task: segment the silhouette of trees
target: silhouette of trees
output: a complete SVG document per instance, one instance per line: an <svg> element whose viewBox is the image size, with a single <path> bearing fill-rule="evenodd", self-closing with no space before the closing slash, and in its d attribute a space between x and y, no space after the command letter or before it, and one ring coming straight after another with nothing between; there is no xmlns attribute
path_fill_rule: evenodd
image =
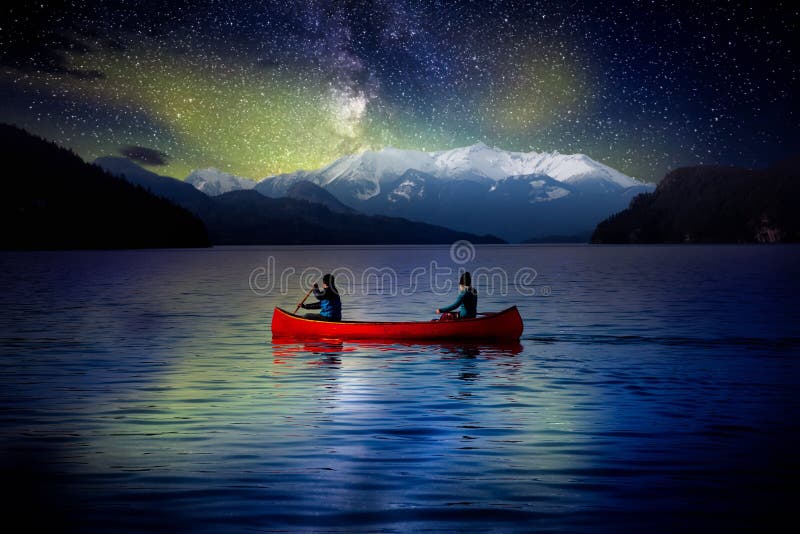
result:
<svg viewBox="0 0 800 534"><path fill-rule="evenodd" d="M592 243L715 243L800 242L800 212L792 207L800 196L800 181L795 170L779 167L763 170L755 170L715 166L697 166L678 169L667 174L653 193L637 195L627 209L610 217L599 224L592 235Z"/></svg>
<svg viewBox="0 0 800 534"><path fill-rule="evenodd" d="M0 247L18 249L201 247L209 245L206 229L196 216L172 203L84 161L71 151L33 135L15 126L0 124L0 156L3 193L0 203L0 221L3 231Z"/></svg>

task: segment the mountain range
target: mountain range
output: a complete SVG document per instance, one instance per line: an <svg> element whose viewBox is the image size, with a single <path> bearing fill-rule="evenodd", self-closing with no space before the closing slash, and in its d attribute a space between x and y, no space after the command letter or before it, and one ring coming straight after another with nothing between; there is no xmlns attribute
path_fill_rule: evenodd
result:
<svg viewBox="0 0 800 534"><path fill-rule="evenodd" d="M214 168L200 170L194 171L187 176L184 181L192 185L200 191L211 196L216 196L233 191L251 189L255 186L255 182L246 178L241 178Z"/></svg>
<svg viewBox="0 0 800 534"><path fill-rule="evenodd" d="M211 242L216 245L279 244L401 244L450 243L463 239L478 243L501 243L502 239L489 235L478 235L396 217L365 215L345 206L325 190L307 181L294 182L282 198L270 198L250 189L233 189L216 196L210 196L195 186L201 182L208 191L219 190L214 181L201 181L202 176L197 176L195 184L154 173L141 167L129 159L118 157L101 157L94 161L95 165L190 211L205 223ZM217 172L205 174L220 176ZM226 183L233 182L222 176Z"/></svg>
<svg viewBox="0 0 800 534"><path fill-rule="evenodd" d="M438 152L427 152L389 148L345 156L320 169L265 177L257 183L212 169L196 170L186 180L210 195L251 188L268 197L279 198L292 194L301 183L313 184L331 195L326 200L365 214L396 216L478 234L490 233L512 241L545 239L549 236L589 235L600 220L625 208L636 194L653 191L655 185L639 181L582 154L536 153L508 152L479 143L471 146Z"/></svg>
<svg viewBox="0 0 800 534"><path fill-rule="evenodd" d="M504 242L491 234L476 234L383 213L413 213L417 219L440 220L455 228L515 228L513 235L531 235L531 221L541 222L539 233L523 242L557 242L589 237L585 220L631 198L627 209L615 212L597 225L591 238L594 243L725 242L800 242L800 217L791 202L800 194L797 172L800 162L796 157L767 169L700 166L672 170L655 189L582 155L541 154L507 152L481 145L434 153L386 149L347 156L317 171L300 171L255 182L213 169L195 171L184 181L150 172L127 158L103 156L90 165L70 151L13 126L0 124L3 158L10 169L0 217L6 230L0 248L111 248L197 246L212 244L336 244L451 243L462 238L478 243ZM492 227L495 218L504 224Z"/></svg>

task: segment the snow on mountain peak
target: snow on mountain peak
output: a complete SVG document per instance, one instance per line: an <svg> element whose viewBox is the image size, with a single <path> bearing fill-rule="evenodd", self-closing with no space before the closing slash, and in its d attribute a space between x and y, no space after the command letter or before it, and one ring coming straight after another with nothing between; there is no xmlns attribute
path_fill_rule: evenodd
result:
<svg viewBox="0 0 800 534"><path fill-rule="evenodd" d="M644 184L583 154L575 154L567 155L554 152L540 154L530 162L535 172L546 174L559 181L567 183L584 183L588 181L611 183L622 188L626 188Z"/></svg>
<svg viewBox="0 0 800 534"><path fill-rule="evenodd" d="M187 177L185 181L193 185L199 190L211 196L217 196L232 191L244 189L251 189L256 185L254 181L246 178L242 178L219 170L215 168L193 170Z"/></svg>
<svg viewBox="0 0 800 534"><path fill-rule="evenodd" d="M491 148L481 142L469 146L431 153L430 155L434 160L437 171L437 176L441 178L462 178L472 176L480 176L496 180L509 176L503 168L504 151Z"/></svg>
<svg viewBox="0 0 800 534"><path fill-rule="evenodd" d="M435 172L435 166L429 154L425 152L387 147L378 151L370 150L345 156L315 172L315 183L323 187L332 186L343 187L345 183L359 184L358 197L363 200L379 194L381 190L381 183L394 179L412 169L430 173Z"/></svg>
<svg viewBox="0 0 800 534"><path fill-rule="evenodd" d="M581 184L593 190L623 189L644 184L583 154L561 154L557 152L513 152L490 147L481 141L472 145L442 151L428 152L387 147L380 150L370 150L345 156L316 171L299 171L295 173L266 178L259 183L259 190L279 195L291 181L298 179L308 180L337 194L352 196L365 200L380 194L382 187L411 170L427 174L435 178L444 180L495 181L514 176L546 175L558 181L570 184Z"/></svg>

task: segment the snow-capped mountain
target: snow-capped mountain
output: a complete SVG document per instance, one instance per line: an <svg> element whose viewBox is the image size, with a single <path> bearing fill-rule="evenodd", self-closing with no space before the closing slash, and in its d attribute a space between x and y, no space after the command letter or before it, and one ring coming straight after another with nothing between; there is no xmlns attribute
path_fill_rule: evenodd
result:
<svg viewBox="0 0 800 534"><path fill-rule="evenodd" d="M452 178L482 176L496 181L512 176L533 175L542 174L567 183L586 180L606 181L626 188L641 184L637 181L582 154L568 155L556 153L512 152L489 147L482 143L478 143L472 146L445 151L432 153L438 171L437 176Z"/></svg>
<svg viewBox="0 0 800 534"><path fill-rule="evenodd" d="M289 185L298 179L304 179L330 190L344 202L366 200L382 193L391 194L385 189L385 185L410 170L426 173L438 179L457 180L470 180L480 182L496 181L513 176L532 175L546 175L556 180L568 183L579 183L601 189L617 189L644 185L642 183L592 159L582 154L566 155L557 153L511 152L489 147L481 142L471 146L438 152L426 152L388 148L378 151L368 151L343 157L316 171L304 171L265 178L259 182L257 189L268 196L279 196L287 190Z"/></svg>
<svg viewBox="0 0 800 534"><path fill-rule="evenodd" d="M415 170L410 170L393 181L384 182L382 193L359 203L358 208L366 213L398 216L467 230L474 233L489 232L511 241L518 241L549 236L588 235L597 223L612 214L625 208L635 194L652 190L652 186L642 184L625 188L600 180L571 183L557 180L545 174L535 174L505 177L497 180L457 179L444 180Z"/></svg>
<svg viewBox="0 0 800 534"><path fill-rule="evenodd" d="M252 180L226 173L214 168L194 170L185 180L185 181L193 185L199 190L211 196L217 196L231 191L254 188L256 183Z"/></svg>
<svg viewBox="0 0 800 534"><path fill-rule="evenodd" d="M345 156L317 170L301 171L264 178L255 185L256 190L269 197L287 197L292 187L302 181L309 182L329 192L345 205L362 212L403 217L479 234L491 233L513 241L549 235L590 234L598 222L626 207L634 195L654 189L654 185L641 182L582 154L537 153L509 152L478 143L470 146L437 152L427 152L389 148ZM192 182L204 191L218 184L220 191L253 186L254 182L215 171L218 175L203 174L204 182Z"/></svg>

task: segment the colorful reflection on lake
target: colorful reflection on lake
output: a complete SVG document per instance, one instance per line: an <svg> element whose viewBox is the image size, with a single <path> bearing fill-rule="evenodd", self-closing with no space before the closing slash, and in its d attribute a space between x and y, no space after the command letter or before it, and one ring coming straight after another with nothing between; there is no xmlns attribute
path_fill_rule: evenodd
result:
<svg viewBox="0 0 800 534"><path fill-rule="evenodd" d="M406 282L417 266L452 265L448 247L219 248L210 250L2 253L0 435L7 506L31 525L56 522L82 530L252 531L473 530L659 531L764 528L790 506L791 486L798 473L798 431L800 247L698 247L479 246L469 267L535 268L537 295L481 294L480 309L487 312L517 303L526 323L522 340L512 344L390 344L323 341L273 343L268 328L273 306L293 307L303 292L258 294L249 288L252 272L273 257L279 267L363 270L391 265ZM426 320L455 294L439 295L424 280L412 294L384 295L375 288L352 286L345 298L345 316L352 319Z"/></svg>

